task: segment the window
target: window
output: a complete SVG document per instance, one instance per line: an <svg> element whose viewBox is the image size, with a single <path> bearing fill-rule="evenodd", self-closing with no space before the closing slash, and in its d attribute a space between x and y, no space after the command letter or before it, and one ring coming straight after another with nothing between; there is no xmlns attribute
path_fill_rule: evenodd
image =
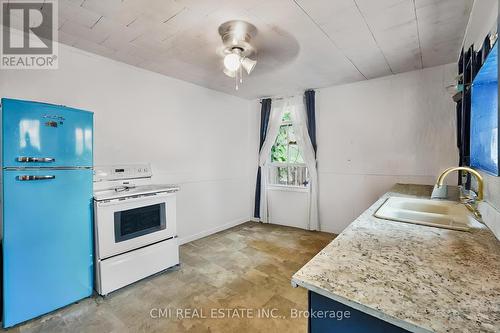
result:
<svg viewBox="0 0 500 333"><path fill-rule="evenodd" d="M269 184L273 185L292 186L298 186L303 187L307 186L308 180L308 172L296 140L294 130L289 111L283 115L281 126L274 145L271 150L271 164L269 168Z"/></svg>

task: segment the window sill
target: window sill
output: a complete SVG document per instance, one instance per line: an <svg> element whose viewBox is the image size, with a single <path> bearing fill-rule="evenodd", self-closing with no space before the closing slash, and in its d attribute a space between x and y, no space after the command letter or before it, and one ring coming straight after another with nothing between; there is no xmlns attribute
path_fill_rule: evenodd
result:
<svg viewBox="0 0 500 333"><path fill-rule="evenodd" d="M279 185L269 185L265 188L268 190L276 191L293 192L301 192L308 193L309 191L309 186L303 187L305 186L297 186Z"/></svg>

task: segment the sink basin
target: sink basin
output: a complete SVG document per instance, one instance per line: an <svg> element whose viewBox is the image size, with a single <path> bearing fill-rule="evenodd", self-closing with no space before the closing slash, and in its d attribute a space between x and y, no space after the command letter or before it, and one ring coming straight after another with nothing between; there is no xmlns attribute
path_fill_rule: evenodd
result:
<svg viewBox="0 0 500 333"><path fill-rule="evenodd" d="M373 215L378 218L400 222L410 223L442 228L465 231L469 230L472 224L473 217L465 206L459 203L451 201L447 201L409 198L399 197L390 197L384 203Z"/></svg>

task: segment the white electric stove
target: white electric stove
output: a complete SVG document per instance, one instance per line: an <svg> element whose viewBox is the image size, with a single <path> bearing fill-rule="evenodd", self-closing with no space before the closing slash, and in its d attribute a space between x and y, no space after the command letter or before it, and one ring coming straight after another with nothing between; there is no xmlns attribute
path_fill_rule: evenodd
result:
<svg viewBox="0 0 500 333"><path fill-rule="evenodd" d="M175 185L164 185L151 183L152 173L149 165L116 165L94 168L94 205L96 289L99 294L104 295L149 276L179 264L178 240L176 230L176 193L180 188Z"/></svg>

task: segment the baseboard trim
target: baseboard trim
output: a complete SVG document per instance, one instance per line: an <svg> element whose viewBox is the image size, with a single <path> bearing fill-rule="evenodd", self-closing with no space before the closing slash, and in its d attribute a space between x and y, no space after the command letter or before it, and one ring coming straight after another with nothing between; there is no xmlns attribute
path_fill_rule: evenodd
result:
<svg viewBox="0 0 500 333"><path fill-rule="evenodd" d="M211 229L203 231L193 235L188 236L181 238L179 238L179 245L185 244L196 240L213 234L230 228L252 220L251 218L247 217L243 218L241 218Z"/></svg>

